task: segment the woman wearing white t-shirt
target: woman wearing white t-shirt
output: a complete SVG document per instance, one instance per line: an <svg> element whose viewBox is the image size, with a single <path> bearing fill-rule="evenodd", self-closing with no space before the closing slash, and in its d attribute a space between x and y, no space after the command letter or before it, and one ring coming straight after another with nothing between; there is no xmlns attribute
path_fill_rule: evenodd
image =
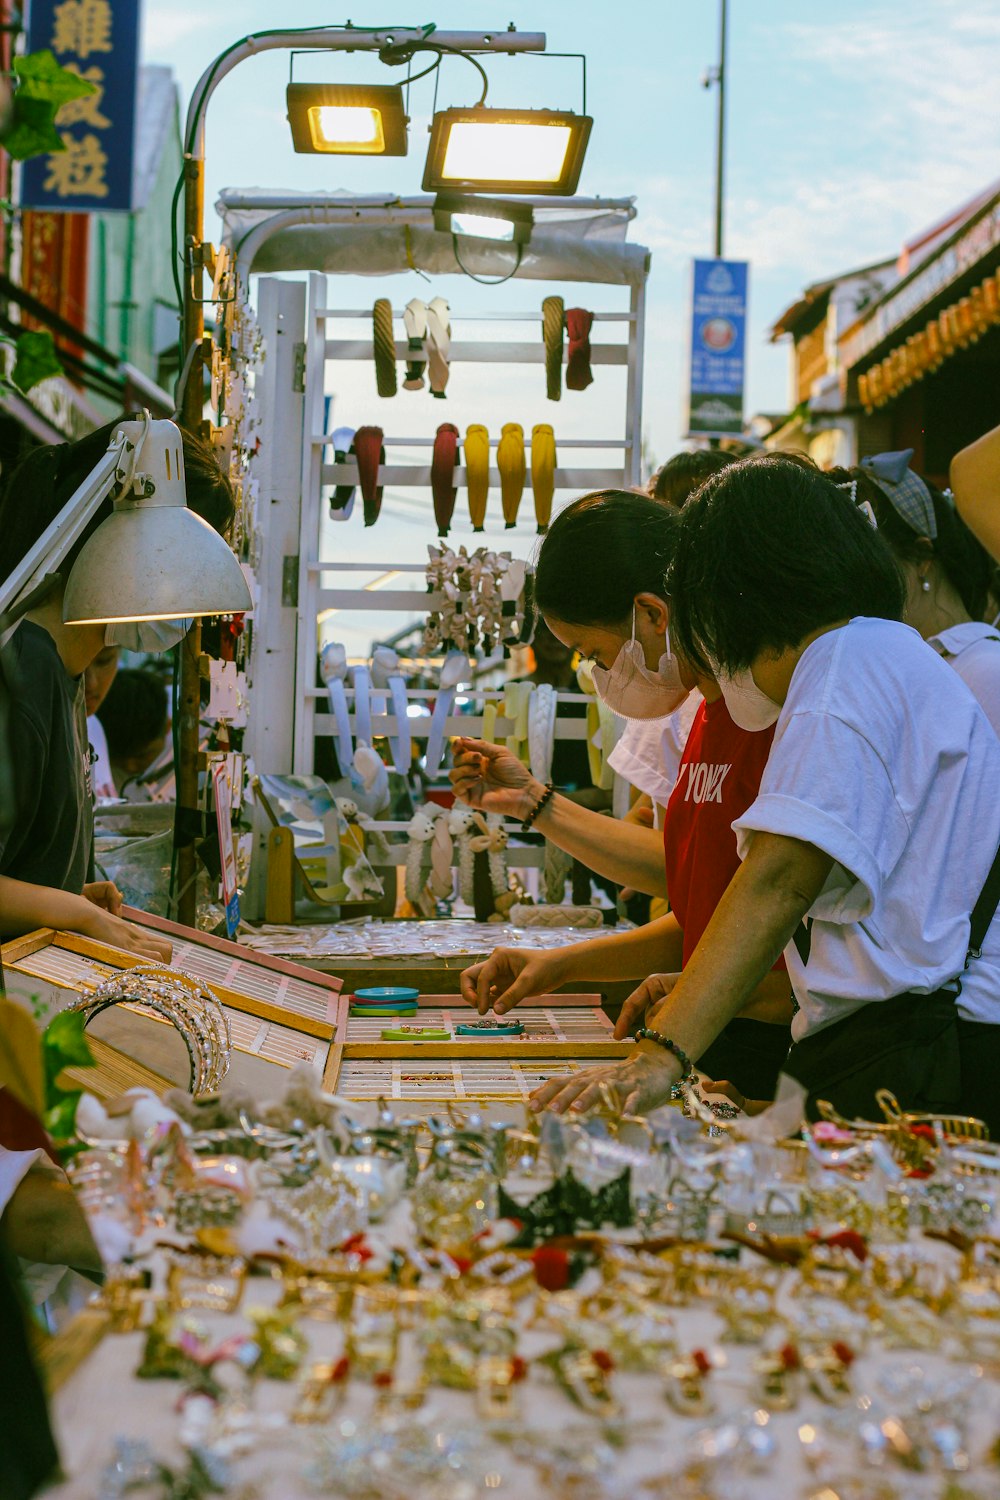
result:
<svg viewBox="0 0 1000 1500"><path fill-rule="evenodd" d="M777 726L758 798L735 825L743 860L681 976L652 976L625 1005L618 1035L643 1022L636 1051L622 1062L550 1082L532 1096L537 1107L586 1107L610 1081L627 1109L657 1105L739 1009L783 949L798 1006L787 1070L806 1085L811 1106L824 1097L846 1114L878 1117L875 1091L891 1087L906 1108L960 1110L1000 1127L1000 931L995 905L1000 892L1000 743L964 683L900 618L904 600L898 568L869 520L826 477L776 455L747 459L712 479L683 514L669 580L672 639L689 661L711 664L734 720L745 728ZM974 942L971 915L978 904L982 934Z"/></svg>
<svg viewBox="0 0 1000 1500"><path fill-rule="evenodd" d="M855 486L857 502L871 505L880 533L900 567L906 591L904 617L964 680L1000 736L1000 630L984 621L993 569L992 560L956 512L951 502L908 467L913 449L865 458L860 469L832 471L829 477L838 483Z"/></svg>

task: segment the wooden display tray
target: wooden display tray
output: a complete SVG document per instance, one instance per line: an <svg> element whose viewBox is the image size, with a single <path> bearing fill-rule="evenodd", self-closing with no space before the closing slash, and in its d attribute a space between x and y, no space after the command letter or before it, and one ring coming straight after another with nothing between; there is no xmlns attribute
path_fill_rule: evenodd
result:
<svg viewBox="0 0 1000 1500"><path fill-rule="evenodd" d="M233 1075L265 1096L276 1087L274 1069L308 1061L327 1091L353 1100L401 1099L417 1105L480 1099L521 1105L535 1086L552 1072L625 1056L631 1044L616 1041L599 993L533 996L518 1006L517 1017L526 1028L519 1036L484 1039L454 1037L455 1025L474 1014L455 994L424 994L419 997L417 1020L453 1033L448 1041L382 1041L381 1030L417 1021L407 1017L353 1017L342 980L131 909L129 918L172 939L174 964L208 984L227 1012L233 1038ZM118 1007L94 1019L89 1032L97 1067L72 1071L77 1082L106 1099L137 1085L161 1090L187 1081L187 1052L169 1022L131 1007ZM37 997L49 1014L64 1007L68 996L92 990L107 977L146 962L138 956L74 934L43 929L3 945L2 956L11 995L27 1001Z"/></svg>
<svg viewBox="0 0 1000 1500"><path fill-rule="evenodd" d="M206 982L224 1006L233 1036L233 1075L254 1089L274 1089L274 1068L287 1069L304 1060L323 1078L336 1031L341 981L185 927L129 912L172 938L174 965ZM40 1005L45 1015L64 1008L70 996L94 990L103 980L148 961L139 956L72 933L42 929L6 943L0 950L10 995ZM103 1098L111 1097L129 1087L145 1086L160 1090L179 1084L186 1087L189 1071L186 1048L166 1020L129 1007L117 1007L96 1018L88 1031L98 1067L74 1071L73 1078Z"/></svg>

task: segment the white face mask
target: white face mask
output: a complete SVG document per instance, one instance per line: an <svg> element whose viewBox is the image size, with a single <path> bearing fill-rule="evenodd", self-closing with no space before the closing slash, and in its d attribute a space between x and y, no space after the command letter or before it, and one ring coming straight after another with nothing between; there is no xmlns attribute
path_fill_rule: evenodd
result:
<svg viewBox="0 0 1000 1500"><path fill-rule="evenodd" d="M166 652L181 641L192 625L193 618L145 621L121 621L108 624L105 633L105 646L118 647L134 652L153 653Z"/></svg>
<svg viewBox="0 0 1000 1500"><path fill-rule="evenodd" d="M633 607L632 637L621 648L611 668L592 667L592 675L597 694L608 707L626 719L645 720L665 717L675 711L688 697L690 690L682 682L676 657L670 652L669 631L665 641L666 648L654 672L646 667L643 649L635 634L635 611Z"/></svg>
<svg viewBox="0 0 1000 1500"><path fill-rule="evenodd" d="M728 711L734 723L743 730L755 732L766 729L776 723L782 707L761 690L754 680L750 669L746 668L730 676L717 669L715 674Z"/></svg>

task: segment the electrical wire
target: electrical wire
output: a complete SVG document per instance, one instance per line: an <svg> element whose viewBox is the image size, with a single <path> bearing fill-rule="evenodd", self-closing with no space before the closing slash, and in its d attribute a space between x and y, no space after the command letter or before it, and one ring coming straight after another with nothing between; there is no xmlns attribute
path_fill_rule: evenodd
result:
<svg viewBox="0 0 1000 1500"><path fill-rule="evenodd" d="M515 276L521 265L523 257L523 243L518 243L515 263L510 272L503 276L496 278L485 278L470 271L463 263L458 248L458 236L452 232L453 253L460 269L467 277L480 284L488 286L501 285Z"/></svg>

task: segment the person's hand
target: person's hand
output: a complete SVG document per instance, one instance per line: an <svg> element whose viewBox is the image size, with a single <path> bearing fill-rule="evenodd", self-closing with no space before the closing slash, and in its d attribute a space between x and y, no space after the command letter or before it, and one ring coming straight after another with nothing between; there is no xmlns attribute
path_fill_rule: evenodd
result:
<svg viewBox="0 0 1000 1500"><path fill-rule="evenodd" d="M620 1061L554 1077L534 1091L528 1101L530 1108L537 1112L547 1109L555 1113L582 1112L600 1101L604 1092L610 1089L623 1113L634 1114L647 1113L669 1099L672 1087L681 1078L681 1066L672 1053L653 1044L640 1044L632 1055Z"/></svg>
<svg viewBox="0 0 1000 1500"><path fill-rule="evenodd" d="M463 999L483 1015L492 1008L496 1014L502 1015L530 996L549 993L567 980L566 966L559 951L545 951L498 948L485 960L466 969L460 976L460 989Z"/></svg>
<svg viewBox="0 0 1000 1500"><path fill-rule="evenodd" d="M657 1030L651 1014L670 993L681 975L675 974L656 974L649 977L625 1000L614 1030L616 1040L628 1039L639 1026L647 1024Z"/></svg>
<svg viewBox="0 0 1000 1500"><path fill-rule="evenodd" d="M88 883L84 885L82 893L85 898L96 906L116 916L120 915L123 903L122 895L113 882L106 880Z"/></svg>
<svg viewBox="0 0 1000 1500"><path fill-rule="evenodd" d="M756 1115L761 1113L770 1106L773 1101L748 1099L730 1080L712 1080L704 1079L701 1085L701 1089L704 1094L718 1095L728 1099L747 1115Z"/></svg>
<svg viewBox="0 0 1000 1500"><path fill-rule="evenodd" d="M156 963L170 963L173 945L167 939L151 931L126 921L93 904L79 926L84 935L136 955L148 961Z"/></svg>
<svg viewBox="0 0 1000 1500"><path fill-rule="evenodd" d="M453 765L450 778L456 798L473 807L523 820L544 793L545 788L512 752L501 746L475 739L459 738L452 741Z"/></svg>

